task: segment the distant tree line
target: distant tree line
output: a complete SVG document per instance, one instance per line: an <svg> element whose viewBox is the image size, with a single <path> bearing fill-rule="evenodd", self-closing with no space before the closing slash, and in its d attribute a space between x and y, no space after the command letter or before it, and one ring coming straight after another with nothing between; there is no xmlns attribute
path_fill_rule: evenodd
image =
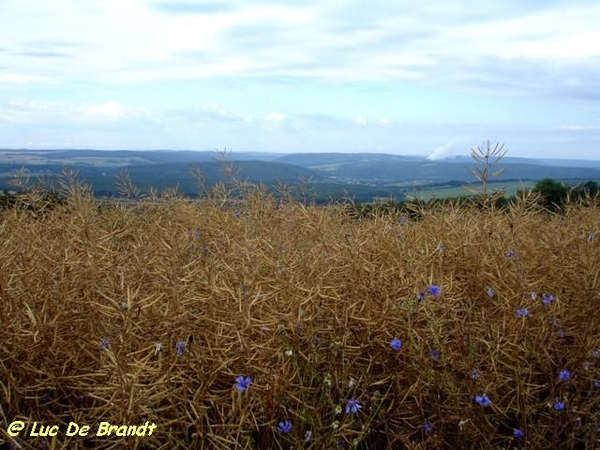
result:
<svg viewBox="0 0 600 450"><path fill-rule="evenodd" d="M579 202L588 199L596 199L600 191L600 187L596 181L589 181L574 186L554 180L550 178L545 178L536 183L532 191L540 195L540 205L551 211L560 211L564 206L570 202Z"/></svg>
<svg viewBox="0 0 600 450"><path fill-rule="evenodd" d="M22 190L17 193L5 191L0 191L0 211L7 210L15 208L19 208L33 212L45 212L51 210L60 205L66 203L66 197L58 192L51 190L40 190L34 191L26 190Z"/></svg>
<svg viewBox="0 0 600 450"><path fill-rule="evenodd" d="M454 197L436 198L428 200L416 199L398 202L390 200L380 202L349 204L344 205L344 209L352 218L367 218L382 215L393 215L418 220L421 216L421 211L439 208L443 206L472 207L481 209L492 207L498 210L505 210L519 198L524 196L528 191L518 191L516 195L510 196L497 195L486 198L478 195L466 195ZM600 187L596 181L589 181L574 185L549 178L545 178L537 182L531 190L537 205L550 212L562 212L568 204L586 202L598 204L600 200Z"/></svg>
<svg viewBox="0 0 600 450"><path fill-rule="evenodd" d="M390 200L364 203L359 202L345 203L344 208L345 212L354 218L364 218L391 214L416 219L420 216L419 211L447 206L486 208L491 207L501 210L507 208L520 197L525 195L527 191L520 191L514 196L493 195L486 197L479 195L467 195L443 198L435 198L428 200L417 199L401 201ZM600 187L596 181L589 181L574 185L549 178L545 178L537 182L530 191L535 194L536 204L550 212L561 212L569 203L588 202L596 204L600 197ZM65 195L51 190L43 191L30 192L24 190L19 192L0 191L0 210L12 209L17 206L28 210L48 210L65 203Z"/></svg>

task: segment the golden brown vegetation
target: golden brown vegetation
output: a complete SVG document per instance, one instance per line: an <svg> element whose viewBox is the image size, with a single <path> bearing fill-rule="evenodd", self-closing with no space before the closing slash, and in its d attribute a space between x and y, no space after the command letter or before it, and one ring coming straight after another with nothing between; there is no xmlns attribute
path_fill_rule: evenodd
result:
<svg viewBox="0 0 600 450"><path fill-rule="evenodd" d="M423 212L420 222L391 216L360 220L349 218L337 207L323 208L276 200L251 188L242 203L214 199L192 202L171 198L129 206L103 205L81 194L40 215L17 208L0 213L0 353L1 439L24 448L87 448L312 448L592 448L598 444L600 412L600 354L600 294L600 209L572 205L562 216L543 213L521 202L504 213L452 207ZM148 420L159 425L151 437L95 436L99 423L142 425ZM62 426L56 437L8 436L7 426L16 420ZM67 437L64 432L69 421L92 426L89 437ZM237 376L250 377L252 383L236 387ZM292 431L277 429L282 421L290 421ZM402 341L399 351L389 346L393 338Z"/></svg>

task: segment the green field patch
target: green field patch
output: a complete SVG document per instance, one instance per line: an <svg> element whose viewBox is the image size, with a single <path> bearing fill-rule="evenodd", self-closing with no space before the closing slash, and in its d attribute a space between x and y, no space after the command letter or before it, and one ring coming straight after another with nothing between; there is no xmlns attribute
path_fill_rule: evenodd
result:
<svg viewBox="0 0 600 450"><path fill-rule="evenodd" d="M476 189L480 188L476 185L470 185L466 184L463 186L437 186L429 188L419 189L419 186L405 192L407 196L419 199L428 200L434 198L441 198L458 197L471 194L466 187L468 186ZM510 182L497 182L489 183L489 188L491 193L503 191L509 196L515 195L520 190L526 190L531 188L536 183L529 181L526 182L516 181Z"/></svg>

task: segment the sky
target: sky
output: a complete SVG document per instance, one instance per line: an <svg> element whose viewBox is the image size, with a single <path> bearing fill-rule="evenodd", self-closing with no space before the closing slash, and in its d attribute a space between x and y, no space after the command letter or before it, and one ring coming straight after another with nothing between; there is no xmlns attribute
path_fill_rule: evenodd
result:
<svg viewBox="0 0 600 450"><path fill-rule="evenodd" d="M371 152L427 156L432 160L466 153L484 141L504 143L508 156L600 159L600 3L595 0L544 1L532 0L379 1L301 0L293 1L243 0L0 0L0 148L58 148L211 150L278 152Z"/></svg>

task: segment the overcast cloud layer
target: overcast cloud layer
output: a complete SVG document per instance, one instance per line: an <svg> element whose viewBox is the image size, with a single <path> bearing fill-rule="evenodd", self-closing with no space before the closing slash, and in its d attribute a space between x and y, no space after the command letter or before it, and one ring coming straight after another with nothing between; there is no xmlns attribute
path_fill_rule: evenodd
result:
<svg viewBox="0 0 600 450"><path fill-rule="evenodd" d="M423 154L435 159L464 153L485 139L504 142L511 156L600 158L600 2L588 1L491 0L424 1L270 1L48 0L34 3L17 0L1 0L0 13L0 148L178 149L297 152L330 151Z"/></svg>

